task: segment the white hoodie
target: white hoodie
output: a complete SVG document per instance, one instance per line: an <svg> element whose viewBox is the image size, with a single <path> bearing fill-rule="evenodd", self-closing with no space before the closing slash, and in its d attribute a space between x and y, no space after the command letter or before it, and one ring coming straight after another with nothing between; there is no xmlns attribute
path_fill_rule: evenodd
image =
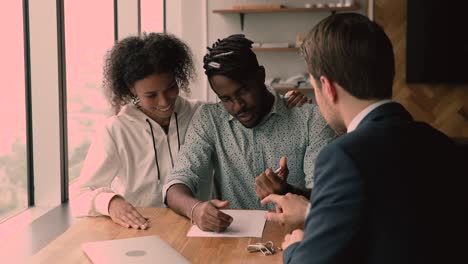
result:
<svg viewBox="0 0 468 264"><path fill-rule="evenodd" d="M161 126L131 104L125 105L117 115L109 118L101 129L97 132L86 157L79 179L72 185L70 202L73 215L78 216L88 216L109 215L108 208L110 200L117 194L122 196L135 207L164 207L162 196L162 188L171 171L179 150L179 146L183 144L187 128L195 111L202 103L196 101L177 97L174 112L171 117L168 134L164 132ZM159 176L156 164L156 154L159 168ZM156 153L153 147L153 137L155 142ZM117 181L118 188L114 187ZM148 121L152 127L152 132Z"/></svg>

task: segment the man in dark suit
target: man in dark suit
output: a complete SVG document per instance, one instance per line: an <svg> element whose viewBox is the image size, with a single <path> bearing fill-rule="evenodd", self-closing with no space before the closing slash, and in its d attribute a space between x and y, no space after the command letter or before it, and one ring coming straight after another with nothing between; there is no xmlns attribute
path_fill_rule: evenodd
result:
<svg viewBox="0 0 468 264"><path fill-rule="evenodd" d="M381 27L360 14L347 13L329 16L315 26L307 36L302 48L320 110L330 126L339 134L343 135L325 147L317 157L315 175L316 182L309 203L302 197L290 194L285 196L271 195L263 199L262 203L275 202L278 211L268 213L267 219L287 224L305 223L304 230L298 229L286 236L283 245L284 263L468 263L462 256L460 239L466 240L466 208L467 200L463 190L466 176L459 171L460 164L455 145L448 137L426 124L415 121L402 105L390 100L392 93L392 84L395 72L392 44Z"/></svg>

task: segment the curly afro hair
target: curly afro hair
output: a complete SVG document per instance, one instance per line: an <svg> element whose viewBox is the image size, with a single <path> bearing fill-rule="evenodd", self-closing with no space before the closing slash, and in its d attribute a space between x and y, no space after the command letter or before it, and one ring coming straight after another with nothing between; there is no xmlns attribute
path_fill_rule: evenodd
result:
<svg viewBox="0 0 468 264"><path fill-rule="evenodd" d="M143 33L143 36L136 36L128 37L118 42L106 53L104 69L104 75L103 86L107 97L116 115L120 110L121 106L125 105L131 101L133 96L130 89L136 82L154 74L169 73L173 73L176 81L180 89L189 94L189 82L195 78L195 72L191 50L186 44L171 34L159 33Z"/></svg>

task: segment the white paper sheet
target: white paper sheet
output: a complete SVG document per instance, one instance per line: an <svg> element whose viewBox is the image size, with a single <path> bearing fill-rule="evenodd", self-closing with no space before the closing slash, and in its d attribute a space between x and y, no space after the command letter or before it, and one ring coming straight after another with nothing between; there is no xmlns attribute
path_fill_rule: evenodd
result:
<svg viewBox="0 0 468 264"><path fill-rule="evenodd" d="M220 210L229 215L233 218L233 221L229 227L225 231L220 233L216 232L206 232L201 230L195 225L192 226L187 234L187 237L252 237L261 238L262 236L266 220L265 219L265 215L267 211L261 210Z"/></svg>

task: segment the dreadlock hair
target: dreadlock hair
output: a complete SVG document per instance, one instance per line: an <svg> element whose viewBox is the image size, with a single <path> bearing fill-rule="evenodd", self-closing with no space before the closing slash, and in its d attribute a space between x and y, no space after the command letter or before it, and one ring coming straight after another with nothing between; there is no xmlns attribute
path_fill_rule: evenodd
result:
<svg viewBox="0 0 468 264"><path fill-rule="evenodd" d="M211 47L207 47L208 52L203 58L205 73L209 79L215 75L223 75L234 81L241 83L255 75L260 67L255 53L251 50L253 42L245 37L243 34L235 34L223 39L218 39Z"/></svg>

